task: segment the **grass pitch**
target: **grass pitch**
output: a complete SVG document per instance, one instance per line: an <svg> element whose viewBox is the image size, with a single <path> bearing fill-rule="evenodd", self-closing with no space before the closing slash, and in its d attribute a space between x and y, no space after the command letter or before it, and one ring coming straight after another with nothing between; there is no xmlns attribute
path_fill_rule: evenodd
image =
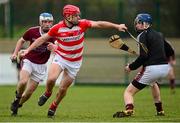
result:
<svg viewBox="0 0 180 123"><path fill-rule="evenodd" d="M180 122L180 87L176 87L176 93L171 95L168 87L161 87L161 94L163 102L164 109L167 116L155 116L156 111L154 105L149 87L147 87L135 96L135 115L131 117L123 118L112 118L113 113L120 110L124 110L123 96L123 92L125 88L124 86L101 86L72 86L69 90L66 97L59 106L56 112L55 119L47 118L47 111L50 104L55 97L58 87L54 88L53 94L44 106L40 107L36 104L40 95L44 92L45 88L44 86L39 86L35 92L29 100L25 103L21 109L19 109L18 116L12 118L10 111L10 104L14 97L14 92L16 88L15 86L0 86L0 122L60 122L139 122Z"/></svg>

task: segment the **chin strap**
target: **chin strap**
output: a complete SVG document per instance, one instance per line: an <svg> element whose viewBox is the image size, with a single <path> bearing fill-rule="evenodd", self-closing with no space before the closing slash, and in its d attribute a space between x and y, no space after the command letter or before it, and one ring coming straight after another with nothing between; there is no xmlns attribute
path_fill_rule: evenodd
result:
<svg viewBox="0 0 180 123"><path fill-rule="evenodd" d="M139 34L145 30L146 30L150 27L152 26L148 23L144 22L143 23L143 28L145 29L141 30L137 30L137 28L135 28L135 31Z"/></svg>
<svg viewBox="0 0 180 123"><path fill-rule="evenodd" d="M72 28L73 26L77 26L78 24L79 23L75 24L70 21L65 17L63 16L64 19L69 22L72 26L68 28Z"/></svg>
<svg viewBox="0 0 180 123"><path fill-rule="evenodd" d="M151 25L149 23L143 22L144 29L148 29Z"/></svg>

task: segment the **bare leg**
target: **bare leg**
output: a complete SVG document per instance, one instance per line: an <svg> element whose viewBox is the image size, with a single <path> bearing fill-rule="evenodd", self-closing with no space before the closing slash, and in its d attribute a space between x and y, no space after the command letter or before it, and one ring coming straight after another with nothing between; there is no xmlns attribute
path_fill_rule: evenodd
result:
<svg viewBox="0 0 180 123"><path fill-rule="evenodd" d="M27 83L30 77L29 71L28 73L26 70L21 70L20 73L20 81L18 83L17 87L17 91L19 95L23 95L22 94L24 91Z"/></svg>
<svg viewBox="0 0 180 123"><path fill-rule="evenodd" d="M62 81L60 83L59 90L56 97L55 101L57 105L59 104L66 94L67 91L69 87L72 83L74 79L70 77L67 73L68 72L64 72Z"/></svg>
<svg viewBox="0 0 180 123"><path fill-rule="evenodd" d="M49 70L48 75L48 77L46 85L46 90L44 94L39 97L38 105L41 106L45 104L48 99L51 95L53 90L53 88L57 79L62 71L62 69L58 64L52 63Z"/></svg>
<svg viewBox="0 0 180 123"><path fill-rule="evenodd" d="M20 100L19 104L21 105L29 99L34 91L35 91L38 86L39 83L31 79L27 84L27 86Z"/></svg>
<svg viewBox="0 0 180 123"><path fill-rule="evenodd" d="M130 83L128 87L126 89L124 93L124 99L125 105L129 104L133 104L134 103L133 96L139 91L141 91L135 87Z"/></svg>
<svg viewBox="0 0 180 123"><path fill-rule="evenodd" d="M49 70L48 75L48 77L46 85L46 91L52 93L53 88L57 79L62 71L62 68L57 64L52 63Z"/></svg>
<svg viewBox="0 0 180 123"><path fill-rule="evenodd" d="M133 115L134 111L134 102L133 98L136 93L140 91L141 90L137 89L134 85L133 86L131 82L126 89L124 93L124 101L126 110L125 111L121 111L117 112L113 115L114 119L116 117L120 118L118 117L125 117Z"/></svg>
<svg viewBox="0 0 180 123"><path fill-rule="evenodd" d="M27 83L29 79L30 75L29 72L25 71L26 70L21 70L20 73L20 80L17 85L16 95L14 100L11 104L11 107L12 115L17 115L19 104L19 102L24 91Z"/></svg>
<svg viewBox="0 0 180 123"><path fill-rule="evenodd" d="M171 65L171 68L168 75L169 82L171 91L172 94L176 93L175 92L175 76L174 69Z"/></svg>
<svg viewBox="0 0 180 123"><path fill-rule="evenodd" d="M57 108L57 107L62 100L64 98L69 87L72 83L74 79L69 76L65 70L63 76L63 77L60 83L60 84L58 92L56 96L56 98L52 103L48 111L48 116L50 117L54 116L55 112Z"/></svg>
<svg viewBox="0 0 180 123"><path fill-rule="evenodd" d="M151 87L152 95L154 100L155 108L156 106L157 115L162 116L164 116L164 112L162 106L161 98L160 95L160 91L159 87L157 83L156 83Z"/></svg>
<svg viewBox="0 0 180 123"><path fill-rule="evenodd" d="M152 95L154 100L154 104L155 103L161 102L160 91L159 87L157 83L156 83L152 86L151 87Z"/></svg>

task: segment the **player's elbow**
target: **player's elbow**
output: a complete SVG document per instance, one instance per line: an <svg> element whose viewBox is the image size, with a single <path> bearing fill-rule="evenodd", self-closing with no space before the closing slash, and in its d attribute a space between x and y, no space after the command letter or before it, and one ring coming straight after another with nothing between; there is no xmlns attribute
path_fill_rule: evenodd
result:
<svg viewBox="0 0 180 123"><path fill-rule="evenodd" d="M103 28L104 26L104 21L95 21L92 23L92 27L97 28Z"/></svg>

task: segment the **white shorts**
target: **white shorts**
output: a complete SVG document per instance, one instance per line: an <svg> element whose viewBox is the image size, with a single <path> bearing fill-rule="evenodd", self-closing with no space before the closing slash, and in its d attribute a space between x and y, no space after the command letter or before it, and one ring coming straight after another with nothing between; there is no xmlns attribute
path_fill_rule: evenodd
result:
<svg viewBox="0 0 180 123"><path fill-rule="evenodd" d="M160 80L168 75L170 68L171 67L167 64L162 64L164 65L157 65L145 66L147 67L143 68L143 71L139 72L135 78L135 80L139 82L140 83L147 85L153 85L155 81L156 82L160 81Z"/></svg>
<svg viewBox="0 0 180 123"><path fill-rule="evenodd" d="M76 76L78 72L79 71L82 64L82 60L74 62L66 61L68 60L63 59L60 55L56 54L54 58L52 63L58 64L63 70L67 70L68 75L72 78L75 79Z"/></svg>
<svg viewBox="0 0 180 123"><path fill-rule="evenodd" d="M39 82L43 82L46 77L47 72L47 68L46 64L36 64L32 62L27 59L24 59L23 62L22 70L25 70L29 72L30 74L30 78L35 81L39 83Z"/></svg>

